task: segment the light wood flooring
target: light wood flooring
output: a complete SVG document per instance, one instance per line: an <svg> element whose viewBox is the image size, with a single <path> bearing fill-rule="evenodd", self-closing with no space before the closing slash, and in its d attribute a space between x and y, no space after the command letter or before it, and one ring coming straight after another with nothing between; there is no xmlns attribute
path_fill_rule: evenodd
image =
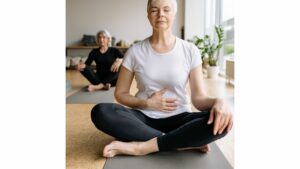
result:
<svg viewBox="0 0 300 169"><path fill-rule="evenodd" d="M113 138L100 131L95 128L90 119L90 112L94 104L67 104L66 107L66 169L78 169L82 168L97 169L102 169L105 163L106 159L101 156L102 151L105 145L114 139ZM205 84L207 92L210 96L216 97L233 98L234 94L234 87L230 85L222 78L215 80L205 78ZM231 165L234 166L234 128L227 136L220 140L216 141L217 144ZM72 90L66 93L66 97L71 95L83 87L90 83L78 72L74 70L66 70L66 79L70 81L72 85ZM137 92L136 82L134 81L129 92L133 94Z"/></svg>

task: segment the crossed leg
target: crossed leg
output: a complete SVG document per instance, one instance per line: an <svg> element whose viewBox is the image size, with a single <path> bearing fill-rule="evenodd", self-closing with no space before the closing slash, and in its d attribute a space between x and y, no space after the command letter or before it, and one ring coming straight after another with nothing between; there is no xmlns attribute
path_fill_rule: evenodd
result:
<svg viewBox="0 0 300 169"><path fill-rule="evenodd" d="M95 106L92 111L92 120L97 128L102 131L118 139L105 146L103 153L103 157L112 157L119 154L136 155L134 156L144 155L158 151L181 150L193 148L199 149L203 152L208 152L209 148L208 144L226 135L226 133L218 135L213 135L212 129L213 125L207 125L208 113L198 114L190 113L183 117L180 123L184 122L182 125L169 132L164 134L163 132L154 128L148 123L154 120L152 119L148 119L140 112L136 110L126 108L120 105L114 104L107 104L102 103ZM185 121L184 119L189 119Z"/></svg>

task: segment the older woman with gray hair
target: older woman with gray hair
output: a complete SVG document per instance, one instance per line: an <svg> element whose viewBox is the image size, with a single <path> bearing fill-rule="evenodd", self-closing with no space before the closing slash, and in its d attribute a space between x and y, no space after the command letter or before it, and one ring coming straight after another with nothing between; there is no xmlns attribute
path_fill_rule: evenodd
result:
<svg viewBox="0 0 300 169"><path fill-rule="evenodd" d="M109 46L111 40L111 36L109 32L106 30L102 30L98 32L96 36L97 40L97 44L99 45L99 48L94 49L90 52L88 57L85 63L79 63L77 67L77 68L86 79L91 83L88 87L88 91L92 91L104 89L105 90L109 90L111 86L115 86L117 81L119 68L122 62L123 54L117 49ZM96 73L94 72L90 66L93 61L95 61L96 65Z"/></svg>
<svg viewBox="0 0 300 169"><path fill-rule="evenodd" d="M155 152L160 151L180 150L190 148L198 149L203 152L208 152L209 148L208 144L223 137L231 130L233 123L231 112L222 99L208 97L205 91L204 86L200 53L196 46L175 36L172 32L172 26L175 19L177 8L177 4L176 0L148 0L147 13L148 11L148 18L152 27L152 35L144 40L132 46L125 55L123 63L120 69L120 75L118 79L115 92L115 96L118 102L127 107L113 103L102 103L95 106L92 110L91 118L93 122L98 129L116 138L117 139L104 147L103 154L104 157L112 157L119 154L136 155L144 155ZM134 76L137 82L138 92L133 96L129 92ZM187 93L186 88L188 81L191 91L191 96ZM191 104L193 104L200 112L192 112Z"/></svg>

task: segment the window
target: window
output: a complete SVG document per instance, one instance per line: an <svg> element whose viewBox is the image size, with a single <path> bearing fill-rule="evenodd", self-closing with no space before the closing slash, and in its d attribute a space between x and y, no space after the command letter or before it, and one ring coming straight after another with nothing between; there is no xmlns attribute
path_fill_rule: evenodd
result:
<svg viewBox="0 0 300 169"><path fill-rule="evenodd" d="M217 25L222 25L224 29L224 41L223 46L220 50L219 55L220 55L219 59L220 72L223 73L225 72L226 66L225 62L228 57L234 57L234 0L205 0L205 7L206 5L205 12L205 34L210 34L213 38L214 34L214 26Z"/></svg>
<svg viewBox="0 0 300 169"><path fill-rule="evenodd" d="M211 29L215 24L216 23L215 21L216 15L215 17L216 13L216 0L206 0L205 3L206 8L204 9L206 10L205 13L205 33L208 34L209 34L209 33Z"/></svg>
<svg viewBox="0 0 300 169"><path fill-rule="evenodd" d="M222 15L221 13L222 20L221 18L222 22L223 22L228 20L234 18L234 1L232 0L221 0L222 6Z"/></svg>

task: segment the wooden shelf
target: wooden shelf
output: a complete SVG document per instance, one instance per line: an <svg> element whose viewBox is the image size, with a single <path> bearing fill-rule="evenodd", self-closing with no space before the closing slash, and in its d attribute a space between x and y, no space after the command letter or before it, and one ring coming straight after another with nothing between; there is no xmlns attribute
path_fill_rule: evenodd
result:
<svg viewBox="0 0 300 169"><path fill-rule="evenodd" d="M80 52L81 54L78 55L85 55L88 56L88 52L89 53L91 49L99 48L99 46L87 46L79 45L76 45L72 46L67 46L66 49L66 55L67 57L70 51L72 52L73 51L77 51L77 53ZM112 46L115 48L119 49L121 53L122 52L124 55L125 53L128 49L130 47L124 47L116 46ZM83 52L85 53L83 54L82 52Z"/></svg>
<svg viewBox="0 0 300 169"><path fill-rule="evenodd" d="M100 47L98 46L83 46L77 45L79 46L67 46L66 49L92 49ZM127 49L130 47L124 47L116 46L112 46L119 49Z"/></svg>

